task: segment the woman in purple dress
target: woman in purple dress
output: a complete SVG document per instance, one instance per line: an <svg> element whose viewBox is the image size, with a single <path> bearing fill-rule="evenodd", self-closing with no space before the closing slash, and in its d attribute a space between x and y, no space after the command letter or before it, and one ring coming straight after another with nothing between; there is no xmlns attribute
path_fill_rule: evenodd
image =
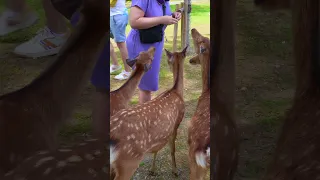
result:
<svg viewBox="0 0 320 180"><path fill-rule="evenodd" d="M149 47L154 46L156 50L154 55L154 59L150 70L144 74L139 85L139 102L142 103L151 100L151 92L159 90L158 89L160 66L164 44L164 34L162 38L162 41L153 43L142 43L140 39L139 29L147 29L158 25L163 24L163 33L167 25L177 24L181 17L181 12L176 12L172 13L170 9L170 5L168 0L132 0L132 3L129 17L129 21L132 29L129 33L126 41L128 50L129 59L133 59L138 56L141 51L147 51ZM163 5L165 5L165 9L163 11Z"/></svg>

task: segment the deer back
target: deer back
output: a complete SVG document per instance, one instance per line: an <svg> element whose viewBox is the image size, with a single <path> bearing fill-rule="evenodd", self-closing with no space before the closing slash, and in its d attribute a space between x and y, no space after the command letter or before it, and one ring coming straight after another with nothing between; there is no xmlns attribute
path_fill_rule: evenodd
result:
<svg viewBox="0 0 320 180"><path fill-rule="evenodd" d="M178 127L184 115L185 108L183 99L176 92L166 92L156 98L143 104L138 105L128 109L121 110L112 117L110 121L110 138L118 142L117 146L124 147L123 152L131 154L133 156L141 156L147 152L154 152L162 148L167 142L174 129Z"/></svg>

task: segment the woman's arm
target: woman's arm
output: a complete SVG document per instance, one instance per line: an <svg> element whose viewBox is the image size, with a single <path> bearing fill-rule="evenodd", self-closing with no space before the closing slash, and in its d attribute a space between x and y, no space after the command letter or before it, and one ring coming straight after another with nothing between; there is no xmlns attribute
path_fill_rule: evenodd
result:
<svg viewBox="0 0 320 180"><path fill-rule="evenodd" d="M144 11L139 8L140 7L134 6L132 6L130 11L129 20L130 26L134 29L147 29L160 24L164 24L163 21L163 17L165 16L155 17L144 17Z"/></svg>

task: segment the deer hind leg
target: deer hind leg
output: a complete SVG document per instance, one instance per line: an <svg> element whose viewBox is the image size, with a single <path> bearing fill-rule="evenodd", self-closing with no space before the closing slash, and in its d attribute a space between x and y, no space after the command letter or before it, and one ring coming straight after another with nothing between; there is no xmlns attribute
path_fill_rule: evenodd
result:
<svg viewBox="0 0 320 180"><path fill-rule="evenodd" d="M169 140L169 145L171 153L172 165L172 173L176 176L178 176L178 173L176 165L175 154L175 142L177 134L177 128L176 128L173 133Z"/></svg>
<svg viewBox="0 0 320 180"><path fill-rule="evenodd" d="M130 180L133 175L138 167L139 167L139 160L128 160L126 161L116 162L116 165L114 166L115 174L116 174L114 180Z"/></svg>
<svg viewBox="0 0 320 180"><path fill-rule="evenodd" d="M157 153L156 151L153 155L153 160L152 167L150 171L150 175L151 175L155 176L156 174L156 166L155 168L156 160Z"/></svg>

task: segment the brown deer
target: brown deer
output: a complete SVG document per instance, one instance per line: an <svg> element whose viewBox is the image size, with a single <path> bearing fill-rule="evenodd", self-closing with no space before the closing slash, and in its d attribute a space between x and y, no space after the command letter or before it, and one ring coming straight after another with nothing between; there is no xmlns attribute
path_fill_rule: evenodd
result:
<svg viewBox="0 0 320 180"><path fill-rule="evenodd" d="M131 76L130 77L121 87L114 91L110 92L110 117L112 116L121 109L124 109L128 107L129 103L129 102L134 94L139 82L146 71L147 72L150 68L150 66L152 62L155 50L155 48L154 47L150 47L147 52L140 52L139 55L136 59L132 60L127 60L128 65L132 68L135 64L135 69Z"/></svg>
<svg viewBox="0 0 320 180"><path fill-rule="evenodd" d="M143 157L147 153L154 153L153 166L152 164L151 172L155 173L155 162L157 152L162 149L168 142L171 150L172 166L172 170L175 175L177 175L177 171L175 157L175 142L177 134L177 130L184 116L185 108L183 97L183 83L184 61L186 54L187 47L181 52L176 52L172 53L166 50L165 49L168 59L168 63L172 70L174 78L174 85L170 90L166 91L154 99L143 104L140 104L134 107L122 110L116 113L110 120L110 164L116 175L114 180L129 180L134 173Z"/></svg>
<svg viewBox="0 0 320 180"><path fill-rule="evenodd" d="M291 9L293 21L293 33L294 43L293 47L296 71L296 87L292 106L287 113L285 119L280 136L277 142L274 157L268 169L265 180L315 180L320 178L320 135L319 131L320 125L319 121L320 117L320 103L319 48L319 12L320 4L318 0L298 0L286 1L280 0L272 3L268 3L269 0L265 0L255 4L262 7L266 4L272 4L278 8L278 3L287 4L285 7Z"/></svg>
<svg viewBox="0 0 320 180"><path fill-rule="evenodd" d="M109 11L105 5L105 1L99 0L84 0L81 21L64 46L61 50L55 62L37 78L24 88L0 97L0 170L7 172L11 170L24 159L43 149L53 150L58 146L57 137L60 126L64 124L71 113L77 98L86 83L96 61L99 50L102 46L102 42L106 40L106 35L109 28L107 15Z"/></svg>
<svg viewBox="0 0 320 180"><path fill-rule="evenodd" d="M210 68L210 79L211 95L210 97L211 115L210 139L212 143L210 147L212 155L210 156L211 162L210 166L212 170L211 178L218 180L232 180L237 169L239 146L239 142L237 128L235 121L234 113L235 79L235 40L234 31L235 7L236 1L230 0L215 0L213 3L213 18L211 22L213 29L213 42L212 49L213 51L211 57L212 62Z"/></svg>
<svg viewBox="0 0 320 180"><path fill-rule="evenodd" d="M192 29L191 34L196 51L197 55L188 61L193 65L201 64L202 80L202 92L199 98L197 107L195 112L192 118L189 122L188 129L189 159L190 167L190 180L203 180L210 165L210 89L209 84L210 62L210 39L202 36L196 29Z"/></svg>
<svg viewBox="0 0 320 180"><path fill-rule="evenodd" d="M43 180L99 180L108 179L109 175L109 170L107 166L109 155L107 152L107 147L105 142L97 139L87 139L87 140L72 146L62 146L61 148L51 152L47 151L39 151L34 155L27 158L13 170L6 173L2 178L0 175L0 180L18 180L22 179Z"/></svg>

